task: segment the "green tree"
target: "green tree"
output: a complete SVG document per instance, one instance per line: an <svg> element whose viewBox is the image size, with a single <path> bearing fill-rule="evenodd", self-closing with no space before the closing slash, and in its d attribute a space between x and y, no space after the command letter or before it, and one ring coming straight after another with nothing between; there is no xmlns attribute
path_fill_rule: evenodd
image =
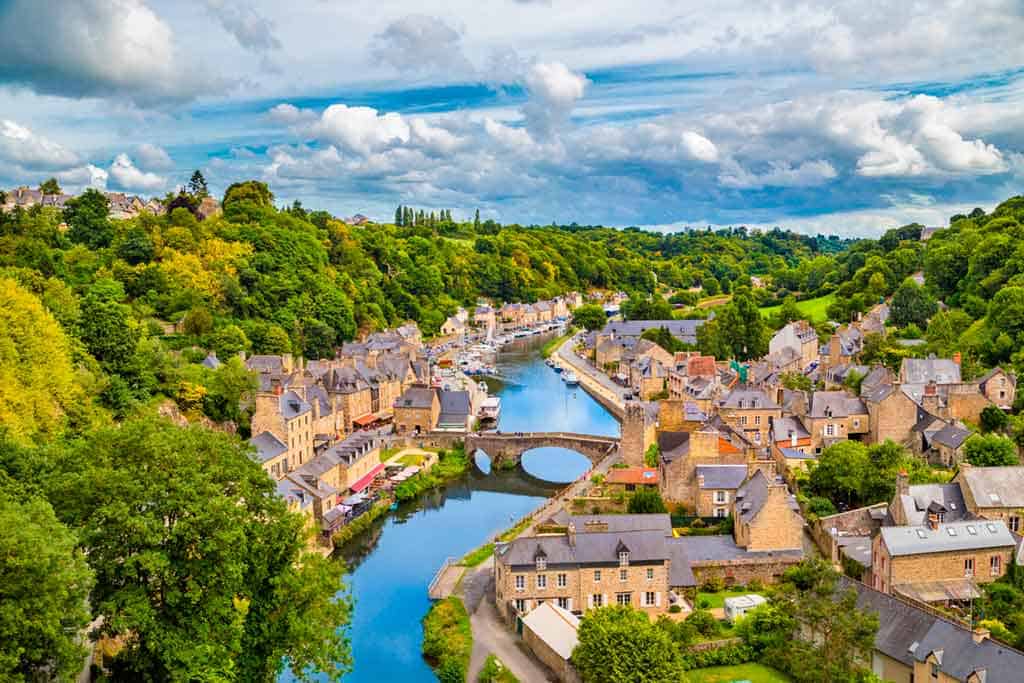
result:
<svg viewBox="0 0 1024 683"><path fill-rule="evenodd" d="M963 447L966 460L974 466L1007 466L1020 464L1015 445L1009 438L995 434L988 434L984 435L976 434L967 439Z"/></svg>
<svg viewBox="0 0 1024 683"><path fill-rule="evenodd" d="M209 195L207 183L201 171L197 169L192 174L188 183L188 192L194 197L201 200Z"/></svg>
<svg viewBox="0 0 1024 683"><path fill-rule="evenodd" d="M236 325L227 325L217 330L211 334L208 345L213 349L219 358L226 359L232 356L237 356L239 352L250 350L250 342L242 329Z"/></svg>
<svg viewBox="0 0 1024 683"><path fill-rule="evenodd" d="M653 342L670 353L674 353L685 350L686 346L683 342L672 335L666 327L658 327L645 330L641 335L642 338Z"/></svg>
<svg viewBox="0 0 1024 683"><path fill-rule="evenodd" d="M938 308L936 301L920 286L911 278L907 278L895 292L892 299L890 321L896 325L902 327L913 324L923 329L927 325L930 318L937 312Z"/></svg>
<svg viewBox="0 0 1024 683"><path fill-rule="evenodd" d="M579 642L572 654L572 661L585 683L677 683L685 679L678 650L668 634L651 622L645 613L628 607L605 607L588 612L582 619L578 634Z"/></svg>
<svg viewBox="0 0 1024 683"><path fill-rule="evenodd" d="M62 194L62 190L56 178L51 177L39 185L39 191L44 195L58 195Z"/></svg>
<svg viewBox="0 0 1024 683"><path fill-rule="evenodd" d="M182 321L183 330L187 334L195 336L201 336L212 331L214 323L212 315L207 307L196 307L187 312Z"/></svg>
<svg viewBox="0 0 1024 683"><path fill-rule="evenodd" d="M803 319L803 315L798 306L796 300L793 296L788 296L784 299L778 314L777 322L779 327L783 327L790 322Z"/></svg>
<svg viewBox="0 0 1024 683"><path fill-rule="evenodd" d="M250 202L254 205L268 207L272 206L274 195L265 183L253 180L231 184L226 190L222 204L226 211L234 203Z"/></svg>
<svg viewBox="0 0 1024 683"><path fill-rule="evenodd" d="M659 491L655 488L642 487L636 490L629 498L627 505L627 511L631 514L642 514L665 513L667 509Z"/></svg>
<svg viewBox="0 0 1024 683"><path fill-rule="evenodd" d="M574 309L572 313L572 321L575 326L584 328L589 331L594 331L602 329L607 322L607 317L602 307L595 304L587 304Z"/></svg>
<svg viewBox="0 0 1024 683"><path fill-rule="evenodd" d="M68 200L63 211L64 219L68 226L68 238L73 242L82 244L92 249L101 249L109 246L113 238L114 232L109 217L109 201L103 193L90 188L77 197Z"/></svg>
<svg viewBox="0 0 1024 683"><path fill-rule="evenodd" d="M264 354L280 354L291 353L292 348L291 341L286 331L278 325L270 325L263 336L260 346L257 351Z"/></svg>
<svg viewBox="0 0 1024 683"><path fill-rule="evenodd" d="M763 319L749 288L739 286L728 304L722 307L715 319L707 322L698 329L698 346L703 353L722 359L735 358L741 360L747 360L765 355L768 347L768 335Z"/></svg>
<svg viewBox="0 0 1024 683"><path fill-rule="evenodd" d="M637 294L632 296L621 305L621 312L625 320L672 320L672 307L662 296L658 295L652 297Z"/></svg>
<svg viewBox="0 0 1024 683"><path fill-rule="evenodd" d="M980 426L983 433L1005 432L1009 424L1009 418L1005 412L996 405L988 405L981 411L980 418Z"/></svg>
<svg viewBox="0 0 1024 683"><path fill-rule="evenodd" d="M304 552L305 536L303 518L287 512L271 481L249 455L246 446L235 437L197 427L180 428L163 419L147 418L96 432L88 439L74 445L54 463L58 469L47 481L48 498L60 501L59 515L78 535L97 580L90 601L95 614L104 616L101 634L127 637L112 666L116 678L136 680L205 680L209 672L226 673L237 680L272 681L287 662L301 679L320 669L335 681L350 667L351 659L344 628L350 618L350 602L340 596L342 565Z"/></svg>
<svg viewBox="0 0 1024 683"><path fill-rule="evenodd" d="M139 329L128 306L106 297L95 291L91 291L82 301L82 319L80 323L80 337L90 353L110 372L121 372L127 368L134 354L139 338Z"/></svg>
<svg viewBox="0 0 1024 683"><path fill-rule="evenodd" d="M780 378L783 387L792 390L811 391L814 387L809 377L799 372L791 371L782 374Z"/></svg>
<svg viewBox="0 0 1024 683"><path fill-rule="evenodd" d="M92 575L72 533L58 521L50 504L39 497L19 495L15 497L0 491L0 524L5 531L0 537L0 639L0 680L12 681L73 680L80 671L85 653L79 641L89 620L86 600L92 583Z"/></svg>
<svg viewBox="0 0 1024 683"><path fill-rule="evenodd" d="M645 466L649 468L657 468L660 460L660 448L658 443L652 443L645 453L644 458Z"/></svg>

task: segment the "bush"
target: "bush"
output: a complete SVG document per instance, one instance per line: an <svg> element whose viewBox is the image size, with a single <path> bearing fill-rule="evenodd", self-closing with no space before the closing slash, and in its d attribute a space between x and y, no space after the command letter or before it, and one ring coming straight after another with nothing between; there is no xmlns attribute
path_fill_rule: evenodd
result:
<svg viewBox="0 0 1024 683"><path fill-rule="evenodd" d="M709 577L701 586L701 592L716 593L724 590L724 580L720 577Z"/></svg>
<svg viewBox="0 0 1024 683"><path fill-rule="evenodd" d="M640 488L629 499L627 509L628 513L635 514L666 513L667 511L660 493L657 489Z"/></svg>
<svg viewBox="0 0 1024 683"><path fill-rule="evenodd" d="M711 606L711 601L706 598L699 599L698 608L703 609L709 609Z"/></svg>
<svg viewBox="0 0 1024 683"><path fill-rule="evenodd" d="M756 660L756 653L754 649L746 645L738 643L737 644L695 652L684 652L682 656L683 667L687 670L698 669L715 666L732 666L746 663Z"/></svg>
<svg viewBox="0 0 1024 683"><path fill-rule="evenodd" d="M679 613L683 610L682 609L681 605L677 604L672 604L669 608L669 613L675 614Z"/></svg>
<svg viewBox="0 0 1024 683"><path fill-rule="evenodd" d="M444 683L462 683L466 680L472 647L472 634L468 614L461 600L456 597L450 597L434 604L422 621L424 633L422 649L424 656L434 669L438 679Z"/></svg>
<svg viewBox="0 0 1024 683"><path fill-rule="evenodd" d="M711 637L719 634L721 629L721 625L717 619L706 609L696 609L686 618L685 622L691 626L704 637Z"/></svg>

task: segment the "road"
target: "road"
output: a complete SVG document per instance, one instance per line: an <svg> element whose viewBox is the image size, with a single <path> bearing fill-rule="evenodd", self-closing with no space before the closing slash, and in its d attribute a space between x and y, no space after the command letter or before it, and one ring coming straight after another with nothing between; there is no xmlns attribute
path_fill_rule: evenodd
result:
<svg viewBox="0 0 1024 683"><path fill-rule="evenodd" d="M586 390L599 392L618 408L620 415L624 410L626 394L632 392L627 388L622 387L615 383L606 375L598 370L590 363L576 353L573 349L574 339L569 339L557 349L556 354L559 360L566 366L571 367L578 377Z"/></svg>

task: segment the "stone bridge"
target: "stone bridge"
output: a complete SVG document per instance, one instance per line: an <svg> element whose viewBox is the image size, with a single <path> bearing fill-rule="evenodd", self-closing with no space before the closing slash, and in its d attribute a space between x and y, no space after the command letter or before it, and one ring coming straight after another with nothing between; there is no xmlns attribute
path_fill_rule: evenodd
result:
<svg viewBox="0 0 1024 683"><path fill-rule="evenodd" d="M467 435L465 439L466 452L470 454L482 449L490 458L493 464L511 461L518 462L523 453L533 449L545 447L556 447L569 449L580 453L590 459L595 465L608 455L617 452L621 440L617 437L600 436L562 432L514 432L508 433L486 432Z"/></svg>

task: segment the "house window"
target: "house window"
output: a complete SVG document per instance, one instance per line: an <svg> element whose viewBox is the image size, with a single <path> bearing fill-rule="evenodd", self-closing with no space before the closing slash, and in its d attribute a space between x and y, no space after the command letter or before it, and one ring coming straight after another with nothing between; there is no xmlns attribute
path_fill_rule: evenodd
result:
<svg viewBox="0 0 1024 683"><path fill-rule="evenodd" d="M557 606L563 609L568 610L570 609L570 598L563 597L559 597L557 600Z"/></svg>
<svg viewBox="0 0 1024 683"><path fill-rule="evenodd" d="M619 578L620 582L624 582L628 580L628 570L626 569L620 569L619 572Z"/></svg>
<svg viewBox="0 0 1024 683"><path fill-rule="evenodd" d="M594 581L596 582L600 582L601 580L601 570L594 570Z"/></svg>
<svg viewBox="0 0 1024 683"><path fill-rule="evenodd" d="M830 423L826 425L826 436L834 436L835 434L835 429L833 424Z"/></svg>
<svg viewBox="0 0 1024 683"><path fill-rule="evenodd" d="M627 593L616 593L616 601L617 605L622 606L627 606L631 605L631 593L625 592Z"/></svg>
<svg viewBox="0 0 1024 683"><path fill-rule="evenodd" d="M939 673L940 669L938 664L934 662L930 664L930 668L931 678L937 680L939 677Z"/></svg>
<svg viewBox="0 0 1024 683"><path fill-rule="evenodd" d="M754 418L754 424L756 425L760 425L761 423L761 416L759 415L755 415Z"/></svg>
<svg viewBox="0 0 1024 683"><path fill-rule="evenodd" d="M618 553L619 561L620 566L628 566L629 559L629 555L628 551L622 551Z"/></svg>
<svg viewBox="0 0 1024 683"><path fill-rule="evenodd" d="M854 419L853 420L853 427L855 428L859 428L860 424L860 420L856 418Z"/></svg>
<svg viewBox="0 0 1024 683"><path fill-rule="evenodd" d="M1020 518L1017 516L1010 516L1008 520L1008 526L1010 530L1014 532L1018 532L1020 527Z"/></svg>
<svg viewBox="0 0 1024 683"><path fill-rule="evenodd" d="M715 503L723 504L727 502L727 492L722 490L715 491Z"/></svg>
<svg viewBox="0 0 1024 683"><path fill-rule="evenodd" d="M647 568L646 572L647 580L649 581L653 581L654 579L654 569L652 568Z"/></svg>
<svg viewBox="0 0 1024 683"><path fill-rule="evenodd" d="M542 557L537 557L535 561L536 563L536 571L546 571L546 558Z"/></svg>
<svg viewBox="0 0 1024 683"><path fill-rule="evenodd" d="M724 508L715 508L714 513L714 517L719 518L723 518L727 517L727 510Z"/></svg>
<svg viewBox="0 0 1024 683"><path fill-rule="evenodd" d="M556 578L556 582L558 587L562 588L566 587L567 583L567 575L564 573L559 573Z"/></svg>
<svg viewBox="0 0 1024 683"><path fill-rule="evenodd" d="M655 592L651 591L644 592L644 605L648 607L655 606L656 600Z"/></svg>
<svg viewBox="0 0 1024 683"><path fill-rule="evenodd" d="M970 577L974 575L974 558L966 558L964 561L964 573L965 577Z"/></svg>
<svg viewBox="0 0 1024 683"><path fill-rule="evenodd" d="M521 575L516 575L514 580L515 582L515 590L520 592L525 590L525 576Z"/></svg>
<svg viewBox="0 0 1024 683"><path fill-rule="evenodd" d="M547 584L546 579L547 578L545 574L541 574L536 576L536 585L538 589L545 589Z"/></svg>
<svg viewBox="0 0 1024 683"><path fill-rule="evenodd" d="M746 425L747 423L747 417L745 416L740 416L740 424L742 425Z"/></svg>
<svg viewBox="0 0 1024 683"><path fill-rule="evenodd" d="M602 594L594 594L591 596L592 606L598 608L602 607L604 598Z"/></svg>
<svg viewBox="0 0 1024 683"><path fill-rule="evenodd" d="M525 600L520 598L521 599L515 599L514 602L515 608L517 612L521 613L525 612L526 607Z"/></svg>
<svg viewBox="0 0 1024 683"><path fill-rule="evenodd" d="M997 555L990 558L990 565L991 575L995 576L999 576L1001 572L1001 557Z"/></svg>

